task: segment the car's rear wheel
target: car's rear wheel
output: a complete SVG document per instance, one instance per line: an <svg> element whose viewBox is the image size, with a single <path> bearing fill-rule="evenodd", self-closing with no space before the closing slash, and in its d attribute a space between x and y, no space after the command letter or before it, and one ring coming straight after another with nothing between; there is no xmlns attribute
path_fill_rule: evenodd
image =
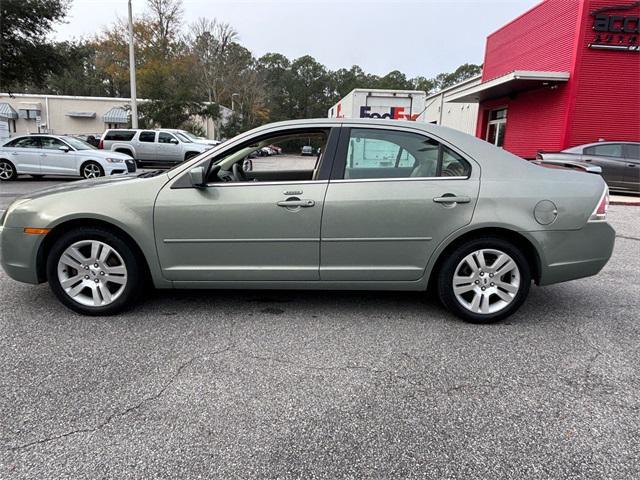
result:
<svg viewBox="0 0 640 480"><path fill-rule="evenodd" d="M81 176L86 179L95 178L99 177L104 176L104 171L100 165L97 162L89 161L83 164L81 168Z"/></svg>
<svg viewBox="0 0 640 480"><path fill-rule="evenodd" d="M77 312L88 315L108 315L117 313L131 305L142 284L141 264L134 251L126 240L108 230L99 228L80 228L65 233L57 239L51 249L47 259L47 276L52 291L65 306Z"/></svg>
<svg viewBox="0 0 640 480"><path fill-rule="evenodd" d="M462 319L475 323L488 323L500 320L514 313L522 304L528 295L531 279L530 267L522 251L510 242L500 238L487 237L471 240L457 247L444 261L438 275L438 291L440 299L447 308Z"/></svg>
<svg viewBox="0 0 640 480"><path fill-rule="evenodd" d="M16 169L13 164L9 161L4 159L0 159L0 181L6 181L15 180L17 177L17 173Z"/></svg>

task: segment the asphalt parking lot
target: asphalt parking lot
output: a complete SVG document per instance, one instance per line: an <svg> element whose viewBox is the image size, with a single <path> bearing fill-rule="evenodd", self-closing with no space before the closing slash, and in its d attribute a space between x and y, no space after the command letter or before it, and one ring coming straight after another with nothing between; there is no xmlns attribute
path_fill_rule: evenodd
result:
<svg viewBox="0 0 640 480"><path fill-rule="evenodd" d="M80 317L56 302L47 285L33 286L16 283L0 271L0 478L283 478L638 479L640 472L640 207L613 206L609 218L619 234L612 260L598 276L533 290L520 312L503 323L485 326L468 325L450 316L436 301L415 293L193 291L152 293L131 312L112 318ZM49 183L27 179L0 186L0 210L16 195Z"/></svg>

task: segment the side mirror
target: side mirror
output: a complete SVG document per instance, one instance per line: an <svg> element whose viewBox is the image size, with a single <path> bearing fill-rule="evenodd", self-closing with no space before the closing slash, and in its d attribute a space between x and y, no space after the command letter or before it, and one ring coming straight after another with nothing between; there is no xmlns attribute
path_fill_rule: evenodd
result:
<svg viewBox="0 0 640 480"><path fill-rule="evenodd" d="M248 159L245 159L243 162L243 171L248 172L252 171L253 169L253 164L252 160Z"/></svg>
<svg viewBox="0 0 640 480"><path fill-rule="evenodd" d="M65 145L66 146L61 146L60 145L59 150L64 152L66 153L70 151L70 148L69 147Z"/></svg>
<svg viewBox="0 0 640 480"><path fill-rule="evenodd" d="M178 145L177 144L179 143L177 139L173 138L171 138L170 141L170 143Z"/></svg>
<svg viewBox="0 0 640 480"><path fill-rule="evenodd" d="M586 167L586 171L589 173L602 174L602 169L600 166L594 165L589 165Z"/></svg>
<svg viewBox="0 0 640 480"><path fill-rule="evenodd" d="M192 186L197 188L201 188L206 186L205 178L205 171L204 167L200 166L194 168L189 171L189 174Z"/></svg>

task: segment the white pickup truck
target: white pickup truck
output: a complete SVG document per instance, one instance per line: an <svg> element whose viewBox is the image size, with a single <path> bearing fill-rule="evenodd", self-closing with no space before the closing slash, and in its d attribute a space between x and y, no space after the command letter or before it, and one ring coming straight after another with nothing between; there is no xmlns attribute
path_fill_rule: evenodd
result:
<svg viewBox="0 0 640 480"><path fill-rule="evenodd" d="M213 147L212 144L197 142L185 134L177 130L161 129L152 130L136 129L108 129L103 134L98 145L98 149L110 150L129 155L135 159L138 167L169 167L189 159Z"/></svg>

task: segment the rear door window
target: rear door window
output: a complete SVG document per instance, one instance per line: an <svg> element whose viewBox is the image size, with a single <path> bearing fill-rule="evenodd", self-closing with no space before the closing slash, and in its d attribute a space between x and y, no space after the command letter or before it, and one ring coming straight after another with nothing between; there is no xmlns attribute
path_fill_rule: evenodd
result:
<svg viewBox="0 0 640 480"><path fill-rule="evenodd" d="M623 149L623 144L614 144L607 144L599 145L588 147L584 149L584 153L588 155L604 156L611 157L624 158Z"/></svg>
<svg viewBox="0 0 640 480"><path fill-rule="evenodd" d="M156 132L150 131L142 131L139 136L139 140L140 142L151 143L155 142L155 138Z"/></svg>
<svg viewBox="0 0 640 480"><path fill-rule="evenodd" d="M470 173L470 164L457 153L433 139L419 134L393 130L353 128L350 132L343 179L405 178L430 178L443 176L452 177L468 177Z"/></svg>
<svg viewBox="0 0 640 480"><path fill-rule="evenodd" d="M23 137L14 140L5 145L6 147L21 148L40 148L39 138L35 137Z"/></svg>
<svg viewBox="0 0 640 480"><path fill-rule="evenodd" d="M115 141L128 141L132 140L136 132L133 130L111 130L105 135L104 140Z"/></svg>

